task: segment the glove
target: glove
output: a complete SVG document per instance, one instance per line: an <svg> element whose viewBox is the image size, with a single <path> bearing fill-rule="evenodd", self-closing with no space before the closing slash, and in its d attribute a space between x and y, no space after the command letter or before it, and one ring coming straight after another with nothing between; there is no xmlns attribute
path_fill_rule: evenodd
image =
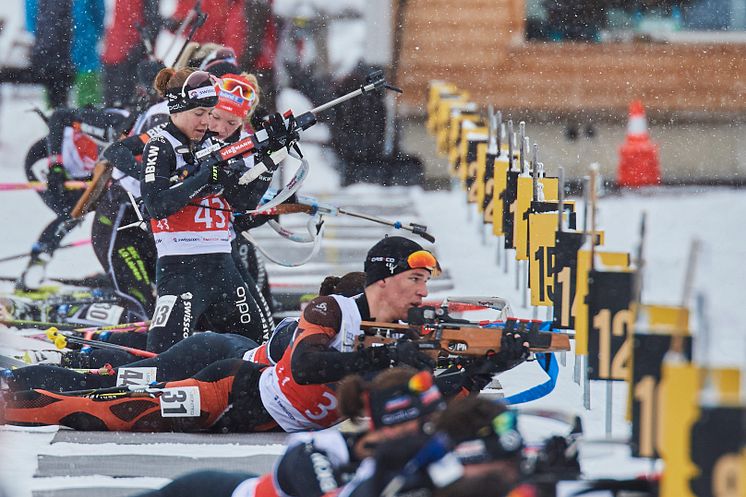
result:
<svg viewBox="0 0 746 497"><path fill-rule="evenodd" d="M59 198L64 192L64 183L67 179L67 175L63 165L59 162L55 162L50 165L47 176L47 191L49 195L55 198Z"/></svg>
<svg viewBox="0 0 746 497"><path fill-rule="evenodd" d="M395 364L405 364L420 370L428 370L432 371L435 367L435 361L427 355L421 352L415 342L406 340L395 343L390 349L392 353L392 359Z"/></svg>
<svg viewBox="0 0 746 497"><path fill-rule="evenodd" d="M533 469L533 474L539 474L562 475L568 479L575 477L580 474L580 466L578 460L578 450L568 450L569 446L569 442L566 438L558 436L553 436L545 441L537 456Z"/></svg>
<svg viewBox="0 0 746 497"><path fill-rule="evenodd" d="M212 185L223 185L225 180L228 178L229 174L223 167L224 163L220 163L210 164L209 165L204 163L200 165L195 177L199 178L207 184Z"/></svg>
<svg viewBox="0 0 746 497"><path fill-rule="evenodd" d="M384 369L390 367L392 361L393 355L389 347L385 346L372 346L363 348L358 352L362 358L367 367L373 370Z"/></svg>
<svg viewBox="0 0 746 497"><path fill-rule="evenodd" d="M285 121L282 115L278 113L273 113L263 125L263 129L267 134L267 146L270 153L278 151L282 149L289 149L292 145L299 137L297 131L293 131L290 126L286 126Z"/></svg>
<svg viewBox="0 0 746 497"><path fill-rule="evenodd" d="M512 368L526 360L529 354L528 342L525 334L518 332L503 333L501 340L501 347L499 352L489 357L490 361L494 363L496 367L496 372L501 372Z"/></svg>
<svg viewBox="0 0 746 497"><path fill-rule="evenodd" d="M478 358L465 367L466 377L462 385L470 392L475 393L479 392L489 385L493 378L494 373L498 372L498 368L491 358Z"/></svg>

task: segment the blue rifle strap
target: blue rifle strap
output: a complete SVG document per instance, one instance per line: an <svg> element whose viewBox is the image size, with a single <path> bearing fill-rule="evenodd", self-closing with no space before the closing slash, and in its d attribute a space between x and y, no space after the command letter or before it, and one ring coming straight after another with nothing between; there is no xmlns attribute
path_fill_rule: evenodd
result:
<svg viewBox="0 0 746 497"><path fill-rule="evenodd" d="M552 392L556 385L559 369L556 358L553 353L537 354L536 363L546 372L549 378L544 383L531 387L501 400L507 404L519 404L539 399ZM552 321L544 321L539 328L542 331L552 331L551 327Z"/></svg>
<svg viewBox="0 0 746 497"><path fill-rule="evenodd" d="M534 386L523 391L502 399L505 404L519 404L539 399L552 392L556 385L559 369L556 358L553 353L538 354L536 362L546 373L550 377L544 383Z"/></svg>

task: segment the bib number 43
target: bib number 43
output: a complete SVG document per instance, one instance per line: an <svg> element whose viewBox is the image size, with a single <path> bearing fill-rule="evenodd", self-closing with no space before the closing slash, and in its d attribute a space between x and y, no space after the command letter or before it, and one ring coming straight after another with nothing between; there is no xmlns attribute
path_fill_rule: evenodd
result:
<svg viewBox="0 0 746 497"><path fill-rule="evenodd" d="M194 222L204 224L207 229L222 229L226 227L227 219L225 212L226 208L225 204L221 198L217 197L208 197L200 200L200 207L197 208L194 218Z"/></svg>

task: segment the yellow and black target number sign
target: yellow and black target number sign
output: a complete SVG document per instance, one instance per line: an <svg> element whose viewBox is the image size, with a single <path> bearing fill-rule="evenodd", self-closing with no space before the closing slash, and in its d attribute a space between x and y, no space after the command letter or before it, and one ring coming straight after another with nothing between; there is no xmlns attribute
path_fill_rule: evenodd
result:
<svg viewBox="0 0 746 497"><path fill-rule="evenodd" d="M529 262L529 283L532 306L553 306L553 280L552 276L554 264L555 238L558 223L557 219L558 215L555 211L548 213L535 213L529 214L529 248L531 255Z"/></svg>
<svg viewBox="0 0 746 497"><path fill-rule="evenodd" d="M514 241L514 219L517 206L518 184L518 179L521 172L509 170L506 177L507 178L506 185L501 197L502 203L502 230L504 237L504 247L507 249L515 248Z"/></svg>
<svg viewBox="0 0 746 497"><path fill-rule="evenodd" d="M690 480L690 488L697 497L743 497L746 493L746 475L744 471L743 450L746 445L746 406L702 406L699 418L692 427L691 436L691 460L699 470L697 476Z"/></svg>
<svg viewBox="0 0 746 497"><path fill-rule="evenodd" d="M504 202L503 200L507 187L509 164L507 160L498 160L493 163L493 178L491 206L485 209L485 218L488 210L492 210L492 233L496 236L500 236L504 235L503 227L504 211Z"/></svg>
<svg viewBox="0 0 746 497"><path fill-rule="evenodd" d="M467 169L465 183L467 194L467 203L476 203L481 213L481 207L480 190L483 197L484 177L484 172L486 165L487 147L489 143L485 142L477 142L475 146L475 157L473 161L467 163Z"/></svg>
<svg viewBox="0 0 746 497"><path fill-rule="evenodd" d="M479 210L482 214L483 224L488 224L492 223L493 207L492 203L494 187L494 165L497 158L494 154L487 153L485 159L485 165L483 173L483 185L478 193L478 202L481 202L481 206Z"/></svg>
<svg viewBox="0 0 746 497"><path fill-rule="evenodd" d="M632 395L632 436L631 441L632 455L635 457L660 458L659 446L660 434L663 421L662 417L661 400L663 398L662 371L661 367L664 357L671 347L672 335L668 334L636 333L633 338ZM682 336L682 352L687 361L691 361L692 347L692 341L691 336Z"/></svg>
<svg viewBox="0 0 746 497"><path fill-rule="evenodd" d="M556 233L554 248L553 289L553 328L568 329L574 329L574 321L573 304L576 291L577 269L577 254L584 241L585 234L578 232L565 231Z"/></svg>
<svg viewBox="0 0 746 497"><path fill-rule="evenodd" d="M587 298L589 323L588 346L588 370L589 378L595 380L626 380L632 351L632 337L633 313L631 309L633 282L635 273L630 271L601 271L591 270L588 274L588 294Z"/></svg>
<svg viewBox="0 0 746 497"><path fill-rule="evenodd" d="M555 306L554 286L555 244L558 226L558 202L532 202L528 217L529 271L529 284L532 306ZM569 229L575 229L575 215L572 211L575 205L565 204L565 216L569 218Z"/></svg>

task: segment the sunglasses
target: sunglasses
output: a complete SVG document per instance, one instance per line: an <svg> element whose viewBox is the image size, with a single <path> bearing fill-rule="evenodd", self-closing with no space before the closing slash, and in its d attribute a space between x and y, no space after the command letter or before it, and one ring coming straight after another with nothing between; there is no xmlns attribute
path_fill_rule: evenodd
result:
<svg viewBox="0 0 746 497"><path fill-rule="evenodd" d="M440 266L436 258L431 252L424 250L418 250L409 255L406 260L401 262L399 265L406 269L425 269L431 272L433 277L437 277L441 272Z"/></svg>
<svg viewBox="0 0 746 497"><path fill-rule="evenodd" d="M187 87L190 83L194 86L198 86L209 81L212 85L189 90L191 98L203 98L206 96L215 96L215 90L213 85L218 81L218 78L208 72L202 71L194 71L188 75L183 84L181 90L181 97L187 97ZM192 92L196 92L193 96Z"/></svg>
<svg viewBox="0 0 746 497"><path fill-rule="evenodd" d="M239 96L243 99L248 101L250 107L253 107L257 99L257 94L254 87L246 82L232 78L222 78L219 82L220 89L225 91L235 96Z"/></svg>

